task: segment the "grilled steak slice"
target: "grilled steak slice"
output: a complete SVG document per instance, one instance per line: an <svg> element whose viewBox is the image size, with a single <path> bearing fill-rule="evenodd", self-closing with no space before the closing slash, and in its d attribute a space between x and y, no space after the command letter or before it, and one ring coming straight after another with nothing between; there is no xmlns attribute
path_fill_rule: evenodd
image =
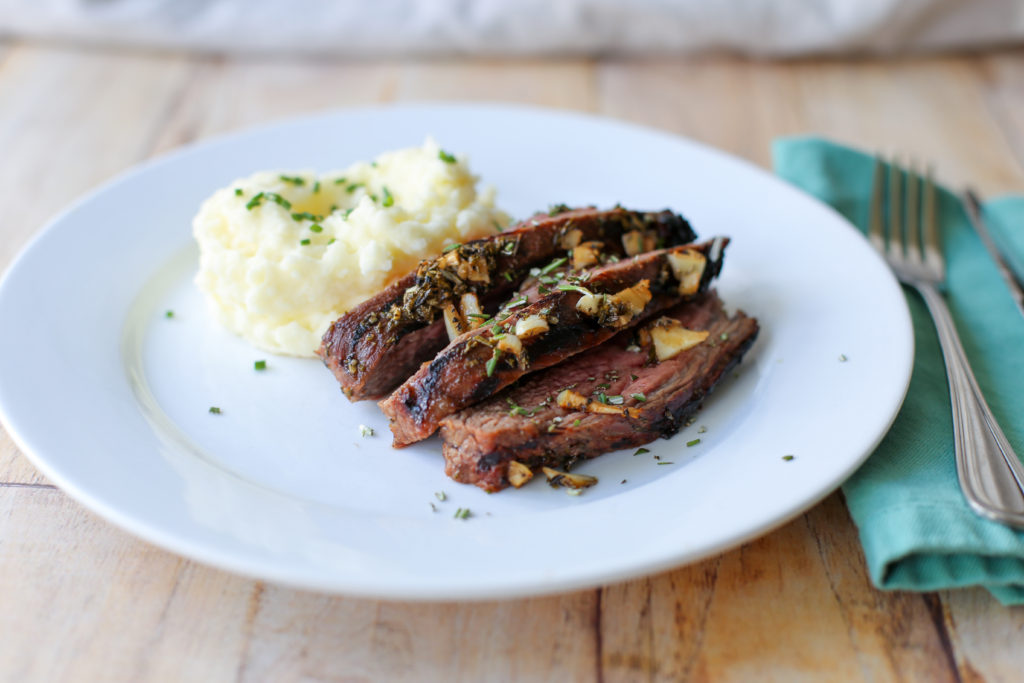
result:
<svg viewBox="0 0 1024 683"><path fill-rule="evenodd" d="M602 211L594 208L572 209L561 207L557 213L537 215L500 234L466 243L436 259L423 260L415 270L335 321L325 334L318 354L340 382L343 391L352 401L383 396L415 372L422 362L434 356L448 341L439 318L443 308L468 292L476 293L485 307L495 305L513 291L533 267L542 266L574 247L594 241L601 242L604 255L619 257L664 246L687 244L696 237L686 220L670 211L638 212L617 208Z"/></svg>
<svg viewBox="0 0 1024 683"><path fill-rule="evenodd" d="M570 277L567 282L582 282L586 285L565 284L530 304L521 296L516 307L504 310L508 317L496 316L495 321L461 335L378 405L389 418L396 448L430 437L444 417L491 396L529 372L540 370L603 342L621 331L706 289L710 280L719 273L726 239L718 238L703 244L649 252Z"/></svg>
<svg viewBox="0 0 1024 683"><path fill-rule="evenodd" d="M509 465L514 460L532 469L545 466L564 470L577 461L622 448L633 447L676 433L730 368L739 362L758 334L757 320L739 312L729 318L713 290L693 301L674 307L664 315L680 321L686 328L710 332L705 341L669 359L654 363L644 349L636 350L633 330L622 332L606 344L580 354L544 372L535 374L484 402L445 418L440 428L447 474L456 481L474 484L490 492L509 486ZM560 407L558 395L570 386L570 390L598 401L589 408L619 409L628 416ZM599 403L602 394L613 403Z"/></svg>

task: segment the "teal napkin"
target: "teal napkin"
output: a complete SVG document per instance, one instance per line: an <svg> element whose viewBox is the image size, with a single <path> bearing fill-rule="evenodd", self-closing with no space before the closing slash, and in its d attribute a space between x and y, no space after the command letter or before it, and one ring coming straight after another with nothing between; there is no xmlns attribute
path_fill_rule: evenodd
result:
<svg viewBox="0 0 1024 683"><path fill-rule="evenodd" d="M913 374L906 400L889 433L865 464L842 486L849 510L859 532L871 578L878 588L928 591L978 585L986 587L1003 604L1024 604L1024 533L977 516L969 508L959 488L954 459L951 410L942 356L934 326L920 297L912 290L904 288L913 321L916 351ZM947 300L979 383L992 410L1018 455L1024 455L1024 323L986 250L974 232L957 197L944 189L939 195L938 212L947 261ZM867 222L873 157L818 138L802 137L777 140L773 149L776 174L838 210L862 231ZM986 203L984 210L996 240L1013 254L1008 261L1019 268L1024 262L1024 197L1006 197Z"/></svg>

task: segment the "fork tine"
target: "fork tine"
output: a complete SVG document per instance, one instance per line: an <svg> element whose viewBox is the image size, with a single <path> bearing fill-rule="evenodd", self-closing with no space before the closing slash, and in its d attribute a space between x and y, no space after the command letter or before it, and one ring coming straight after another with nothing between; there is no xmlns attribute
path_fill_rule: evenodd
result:
<svg viewBox="0 0 1024 683"><path fill-rule="evenodd" d="M928 267L937 271L940 279L944 279L945 275L944 263L937 229L936 208L936 195L933 174L933 167L928 165L924 179L922 217L925 262Z"/></svg>
<svg viewBox="0 0 1024 683"><path fill-rule="evenodd" d="M903 172L895 161L889 165L889 229L887 254L896 251L899 256L904 255L903 237L904 233L903 224L902 177Z"/></svg>
<svg viewBox="0 0 1024 683"><path fill-rule="evenodd" d="M915 166L911 163L908 167L908 171L906 183L906 204L907 210L905 230L905 253L909 262L913 264L919 264L923 261L921 247L921 229L919 223L919 193L920 179Z"/></svg>
<svg viewBox="0 0 1024 683"><path fill-rule="evenodd" d="M884 181L884 167L880 158L876 156L873 173L872 192L869 213L868 238L871 243L880 253L884 252L883 217Z"/></svg>

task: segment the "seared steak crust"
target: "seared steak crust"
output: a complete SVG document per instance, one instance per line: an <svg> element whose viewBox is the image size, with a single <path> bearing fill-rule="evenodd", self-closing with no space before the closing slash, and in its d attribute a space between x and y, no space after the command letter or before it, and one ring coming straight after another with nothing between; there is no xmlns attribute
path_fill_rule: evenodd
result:
<svg viewBox="0 0 1024 683"><path fill-rule="evenodd" d="M643 235L646 243L657 247L690 243L696 236L685 219L669 211L639 212L617 208L602 211L594 208L571 209L562 207L552 214L538 214L497 235L468 242L439 258L422 261L414 271L336 320L325 334L318 354L339 381L345 395L353 401L381 397L414 373L422 362L434 356L448 341L439 317L442 307L468 292L476 293L487 311L513 291L533 267L542 266L578 242L602 241L604 253L624 256L623 234Z"/></svg>
<svg viewBox="0 0 1024 683"><path fill-rule="evenodd" d="M446 416L488 398L526 374L552 366L573 355L603 343L625 328L631 326L692 296L680 294L680 284L672 268L672 259L682 253L700 252L706 260L697 282L693 282L693 293L704 291L719 271L726 239L720 238L703 244L648 252L620 262L599 267L587 272L584 292L574 289L559 289L533 302L516 307L503 322L491 324L466 332L455 339L429 363L425 364L379 405L388 416L396 448L430 437ZM630 312L607 305L599 315L583 313L576 306L587 293L614 295L634 286L649 287L650 296ZM546 320L546 332L521 339L521 353L502 353L500 339L515 330L518 321Z"/></svg>
<svg viewBox="0 0 1024 683"><path fill-rule="evenodd" d="M676 307L664 314L680 321L687 328L711 332L705 341L670 359L653 364L647 354L633 346L633 331L623 331L607 343L580 354L549 370L530 376L512 388L442 420L441 433L447 474L456 481L474 484L491 492L507 487L509 462L515 460L533 469L546 466L564 470L577 461L622 448L633 447L676 433L729 369L738 363L758 334L757 320L739 312L729 318L715 292L710 292ZM623 407L636 409L633 417L579 411L558 407L555 396L568 387L581 394L623 397Z"/></svg>

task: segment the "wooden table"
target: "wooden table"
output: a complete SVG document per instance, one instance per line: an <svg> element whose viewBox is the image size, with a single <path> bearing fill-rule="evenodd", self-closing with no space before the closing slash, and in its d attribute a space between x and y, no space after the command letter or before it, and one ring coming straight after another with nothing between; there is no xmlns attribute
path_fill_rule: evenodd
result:
<svg viewBox="0 0 1024 683"><path fill-rule="evenodd" d="M555 597L471 604L396 604L318 595L247 580L181 559L120 532L68 498L37 473L4 433L0 433L0 672L9 681L270 680L767 680L1024 679L1024 608L1005 609L979 589L924 594L879 592L870 585L855 531L839 493L764 538L698 564L644 579ZM65 48L0 42L0 266L6 265L43 222L83 192L133 164L196 139L300 113L377 102L444 99L512 101L597 112L681 133L768 166L772 138L813 131L870 148L904 153L935 162L945 182L973 182L984 194L1024 189L1024 52L890 61L812 60L769 64L725 57L690 59L352 62L223 58Z"/></svg>

